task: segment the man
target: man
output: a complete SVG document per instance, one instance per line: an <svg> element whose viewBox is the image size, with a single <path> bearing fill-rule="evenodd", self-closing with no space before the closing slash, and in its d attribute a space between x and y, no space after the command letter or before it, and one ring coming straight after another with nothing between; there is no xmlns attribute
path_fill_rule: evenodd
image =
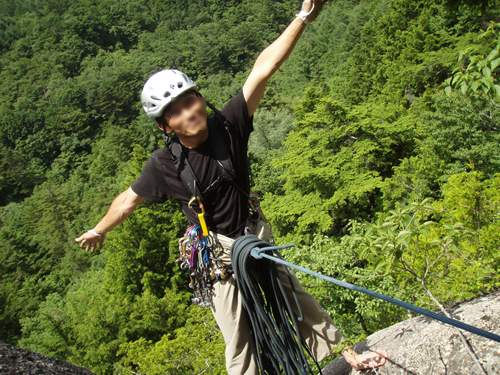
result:
<svg viewBox="0 0 500 375"><path fill-rule="evenodd" d="M176 158L168 147L154 151L152 156L146 163L139 178L126 190L114 199L107 213L95 227L76 239L82 247L93 250L101 245L107 232L120 223L144 200L160 202L170 199L178 199L188 220L193 226L199 223L198 228L208 229L221 245L223 252L220 256L222 271L230 262L230 248L235 239L251 230L265 240L272 240L272 235L261 214L259 227L250 225L248 196L244 193L249 191L249 174L247 152L248 139L253 127L253 115L263 95L267 81L289 55L307 23L315 19L323 6L324 0L304 0L301 11L279 37L259 55L250 74L241 89L225 105L220 112L221 116L207 117L206 104L210 105L198 91L195 83L183 73L174 69L161 71L152 75L145 84L141 96L141 101L146 114L155 120L159 129L180 141L185 157L184 162L190 165L197 179L203 198L195 212L191 207L193 194L186 187L186 183L178 174ZM213 290L209 296L211 310L223 334L226 345L226 366L229 374L258 374L255 353L249 330L249 325L234 278L220 277L213 285ZM332 347L340 341L341 335L333 325L328 315L294 278L292 278L304 315L300 330L316 359L321 360L329 354ZM223 139L228 148L235 175L234 183L221 177L225 167L216 161L214 146L217 139ZM352 352L346 359L355 368L369 367L374 364L358 360ZM224 133L221 119L225 119L228 134ZM288 278L282 280L289 289ZM189 240L187 234L180 242ZM202 218L198 214L202 211L206 213Z"/></svg>

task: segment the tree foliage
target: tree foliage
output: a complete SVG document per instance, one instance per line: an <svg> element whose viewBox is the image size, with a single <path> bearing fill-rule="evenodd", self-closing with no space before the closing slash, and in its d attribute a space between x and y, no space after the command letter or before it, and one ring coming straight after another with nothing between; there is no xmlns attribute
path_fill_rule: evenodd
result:
<svg viewBox="0 0 500 375"><path fill-rule="evenodd" d="M240 89L260 52L281 34L300 6L295 0L181 1L29 1L0 4L0 206L0 329L6 341L84 366L99 374L128 373L166 374L225 373L224 342L209 311L190 305L185 275L177 268L177 240L187 223L176 202L144 205L110 234L100 254L85 254L72 239L101 219L113 198L137 178L145 161L163 142L153 123L142 112L138 94L149 75L160 68L178 68L193 78L206 98L219 108ZM494 0L472 1L340 0L328 3L314 23L308 25L289 58L271 78L255 118L249 147L253 189L261 193L264 213L270 219L277 241L298 244L286 257L309 268L433 309L436 301L447 305L498 289L498 231L500 142L498 128L498 8ZM349 342L406 317L405 312L381 301L298 275L331 315Z"/></svg>

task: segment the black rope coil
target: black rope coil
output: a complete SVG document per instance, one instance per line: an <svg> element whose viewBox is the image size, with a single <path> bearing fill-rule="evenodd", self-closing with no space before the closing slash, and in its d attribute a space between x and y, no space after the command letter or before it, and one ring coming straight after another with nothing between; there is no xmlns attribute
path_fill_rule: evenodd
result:
<svg viewBox="0 0 500 375"><path fill-rule="evenodd" d="M300 307L294 291L292 293L295 305L297 306L298 314L292 308L292 304L278 275L277 265L271 261L264 259L256 259L251 256L252 249L273 246L259 238L255 235L251 234L239 237L233 244L231 251L232 266L239 290L242 297L242 303L249 318L251 333L255 345L258 368L264 374L285 374L289 375L306 374L313 374L306 357L305 352L313 359L321 374L321 370L300 333L298 324L302 319ZM282 267L288 274L290 285L294 287L288 270Z"/></svg>

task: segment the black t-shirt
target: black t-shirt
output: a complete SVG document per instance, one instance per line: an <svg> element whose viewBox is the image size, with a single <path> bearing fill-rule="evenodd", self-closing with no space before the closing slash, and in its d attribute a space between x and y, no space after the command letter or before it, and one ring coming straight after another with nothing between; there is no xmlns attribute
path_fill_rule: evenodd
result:
<svg viewBox="0 0 500 375"><path fill-rule="evenodd" d="M242 234L248 214L248 207L247 198L229 181L219 178L218 182L213 183L222 175L209 147L209 138L202 144L194 149L183 148L201 186L200 189L205 199L207 227L214 231L234 238ZM196 213L187 206L191 196L179 177L171 155L165 147L153 152L151 157L144 165L141 174L131 185L133 191L148 201L163 202L169 199L174 199L180 202L182 209L190 223L195 224L199 223ZM217 121L213 114L207 118L209 137L221 136L225 139L235 171L238 185L248 192L249 178L247 149L249 136L253 129L253 115L249 118L247 105L241 88L224 106L220 111L229 122L230 138L222 125Z"/></svg>

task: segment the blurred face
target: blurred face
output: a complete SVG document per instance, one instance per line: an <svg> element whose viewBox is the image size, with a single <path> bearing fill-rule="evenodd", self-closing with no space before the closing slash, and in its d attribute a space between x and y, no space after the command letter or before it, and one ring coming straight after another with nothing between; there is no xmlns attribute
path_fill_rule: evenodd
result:
<svg viewBox="0 0 500 375"><path fill-rule="evenodd" d="M182 94L178 97L170 104L168 105L163 114L164 123L166 132L175 132L179 138L196 138L198 137L207 130L207 119L206 102L202 96L198 96L191 90ZM161 123L159 126L161 129Z"/></svg>

